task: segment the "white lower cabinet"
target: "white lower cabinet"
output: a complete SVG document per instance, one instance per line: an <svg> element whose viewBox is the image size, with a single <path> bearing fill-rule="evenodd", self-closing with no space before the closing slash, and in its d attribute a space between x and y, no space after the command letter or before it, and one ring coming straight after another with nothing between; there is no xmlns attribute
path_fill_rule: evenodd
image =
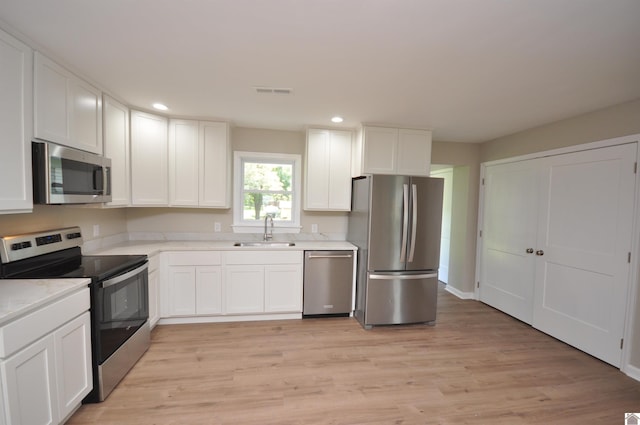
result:
<svg viewBox="0 0 640 425"><path fill-rule="evenodd" d="M61 419L68 417L82 401L85 396L92 388L92 380L90 334L90 316L87 312L55 331L53 335L57 378L57 387L59 414Z"/></svg>
<svg viewBox="0 0 640 425"><path fill-rule="evenodd" d="M13 425L41 425L58 423L59 413L57 399L54 353L54 337L50 335L39 340L3 362L2 373L6 381L5 386L7 402L7 421Z"/></svg>
<svg viewBox="0 0 640 425"><path fill-rule="evenodd" d="M301 279L302 273L302 265L287 264L285 265L270 265L264 266L264 274L265 312L302 312L302 283Z"/></svg>
<svg viewBox="0 0 640 425"><path fill-rule="evenodd" d="M258 313L264 312L264 266L254 266L228 265L226 269L225 290L226 312L233 314Z"/></svg>
<svg viewBox="0 0 640 425"><path fill-rule="evenodd" d="M0 360L1 381L0 386L0 414L0 424L24 425L62 424L80 404L82 400L92 389L89 300L89 289L86 288L66 298L44 307L5 325L0 330L2 337L1 355L7 357Z"/></svg>
<svg viewBox="0 0 640 425"><path fill-rule="evenodd" d="M234 251L225 254L226 273L225 286L227 314L274 313L302 313L302 251Z"/></svg>
<svg viewBox="0 0 640 425"><path fill-rule="evenodd" d="M161 283L161 316L166 319L165 323L177 323L175 318L181 322L190 317L217 317L222 321L223 316L262 315L266 316L281 313L302 313L302 251L297 251L185 251L163 253L163 271Z"/></svg>
<svg viewBox="0 0 640 425"><path fill-rule="evenodd" d="M222 314L222 282L221 257L220 252L214 251L200 252L172 252L166 254L166 299L164 303L164 312L163 317L172 317Z"/></svg>

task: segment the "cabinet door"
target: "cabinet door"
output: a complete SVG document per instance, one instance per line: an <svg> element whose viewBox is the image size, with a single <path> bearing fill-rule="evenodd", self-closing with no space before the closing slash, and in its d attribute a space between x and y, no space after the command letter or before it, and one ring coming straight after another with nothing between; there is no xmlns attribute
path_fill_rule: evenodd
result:
<svg viewBox="0 0 640 425"><path fill-rule="evenodd" d="M419 176L428 176L430 172L431 152L431 132L426 130L399 129L398 134L397 160L396 169L397 174Z"/></svg>
<svg viewBox="0 0 640 425"><path fill-rule="evenodd" d="M242 266L226 266L225 289L226 313L230 314L259 313L264 311L264 266L256 266L244 265Z"/></svg>
<svg viewBox="0 0 640 425"><path fill-rule="evenodd" d="M294 265L266 265L264 271L265 303L265 312L302 312L302 266Z"/></svg>
<svg viewBox="0 0 640 425"><path fill-rule="evenodd" d="M332 210L349 211L351 206L351 166L352 134L350 131L331 131L329 151L329 160L328 185L329 189L328 204L328 209Z"/></svg>
<svg viewBox="0 0 640 425"><path fill-rule="evenodd" d="M194 266L168 266L168 292L169 298L168 300L169 314L171 316L195 315L196 311L196 307L195 303L196 297L196 278Z"/></svg>
<svg viewBox="0 0 640 425"><path fill-rule="evenodd" d="M363 173L370 174L395 174L396 169L398 142L398 129L394 128L374 127L365 127L363 134Z"/></svg>
<svg viewBox="0 0 640 425"><path fill-rule="evenodd" d="M70 77L68 84L68 91L70 135L71 138L69 144L77 148L101 155L103 154L102 123L102 96L100 91L87 83L75 77Z"/></svg>
<svg viewBox="0 0 640 425"><path fill-rule="evenodd" d="M73 147L98 154L102 154L102 100L100 91L36 51L34 67L35 71L34 85L35 97L35 137L41 139Z"/></svg>
<svg viewBox="0 0 640 425"><path fill-rule="evenodd" d="M90 318L89 311L83 314L54 332L53 336L55 349L58 405L61 420L65 418L70 414L81 404L82 400L93 388L91 357Z"/></svg>
<svg viewBox="0 0 640 425"><path fill-rule="evenodd" d="M228 130L228 124L223 122L199 122L200 151L199 158L199 205L207 207L229 208L230 204L230 175L231 169L230 165L231 151Z"/></svg>
<svg viewBox="0 0 640 425"><path fill-rule="evenodd" d="M159 274L158 270L154 270L149 273L148 279L149 297L149 321L151 329L156 325L160 317L159 310Z"/></svg>
<svg viewBox="0 0 640 425"><path fill-rule="evenodd" d="M67 98L68 73L54 62L35 51L34 60L34 66L35 74L34 78L35 122L35 132L34 137L66 145L69 145L70 135L69 114Z"/></svg>
<svg viewBox="0 0 640 425"><path fill-rule="evenodd" d="M162 117L137 111L131 111L131 170L132 204L138 206L168 206L167 143L168 139L167 130L167 119Z"/></svg>
<svg viewBox="0 0 640 425"><path fill-rule="evenodd" d="M220 266L198 266L196 269L196 287L195 296L196 314L222 314L222 279Z"/></svg>
<svg viewBox="0 0 640 425"><path fill-rule="evenodd" d="M326 210L329 206L329 157L330 135L328 130L308 129L307 134L306 154L305 191L304 195L305 203L305 209L310 210Z"/></svg>
<svg viewBox="0 0 640 425"><path fill-rule="evenodd" d="M32 128L33 124L32 117L32 53L29 47L0 30L0 94L0 135L0 149L3 153L0 157L0 212L4 211L12 213L19 212L29 212L32 208L31 145Z"/></svg>
<svg viewBox="0 0 640 425"><path fill-rule="evenodd" d="M58 424L60 416L58 408L55 369L53 336L48 336L39 340L25 349L17 353L2 363L2 375L4 375L7 405L6 406L8 422L13 425L43 425Z"/></svg>
<svg viewBox="0 0 640 425"><path fill-rule="evenodd" d="M103 103L104 155L111 159L111 171L112 201L107 205L114 206L126 206L130 204L130 175L129 152L130 148L129 133L129 110L126 106L107 96L104 96Z"/></svg>
<svg viewBox="0 0 640 425"><path fill-rule="evenodd" d="M0 425L7 425L6 413L5 404L4 389L4 385L5 385L2 379L0 379Z"/></svg>
<svg viewBox="0 0 640 425"><path fill-rule="evenodd" d="M169 181L170 205L181 206L198 206L199 186L198 188L199 146L199 138L198 134L199 128L197 121L175 120L169 121Z"/></svg>

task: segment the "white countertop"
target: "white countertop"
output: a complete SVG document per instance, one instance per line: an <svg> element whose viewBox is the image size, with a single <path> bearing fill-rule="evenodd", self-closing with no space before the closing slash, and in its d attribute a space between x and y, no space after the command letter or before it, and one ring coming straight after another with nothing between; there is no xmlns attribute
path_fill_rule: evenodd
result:
<svg viewBox="0 0 640 425"><path fill-rule="evenodd" d="M89 285L91 279L85 278L78 279L0 279L0 326L1 326L25 314Z"/></svg>
<svg viewBox="0 0 640 425"><path fill-rule="evenodd" d="M123 242L106 248L102 248L91 252L82 252L86 255L135 255L144 254L151 256L163 251L190 251L223 250L227 251L232 250L283 250L290 251L313 250L354 250L358 248L351 243L344 241L295 241L295 246L262 247L264 246L248 246L240 247L234 246L234 241L152 241L140 240Z"/></svg>

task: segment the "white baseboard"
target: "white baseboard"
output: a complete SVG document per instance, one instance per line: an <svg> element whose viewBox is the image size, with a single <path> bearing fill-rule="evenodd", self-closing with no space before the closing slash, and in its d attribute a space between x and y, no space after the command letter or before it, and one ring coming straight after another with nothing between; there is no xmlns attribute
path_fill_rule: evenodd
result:
<svg viewBox="0 0 640 425"><path fill-rule="evenodd" d="M463 292L449 285L446 285L445 288L446 291L456 296L461 299L475 299L475 295L474 292Z"/></svg>
<svg viewBox="0 0 640 425"><path fill-rule="evenodd" d="M628 376L638 381L640 381L640 368L634 366L628 365L625 368L624 373Z"/></svg>
<svg viewBox="0 0 640 425"><path fill-rule="evenodd" d="M230 322L253 321L281 320L298 319L302 318L302 313L281 313L279 314L266 314L244 315L238 315L202 316L183 317L161 318L157 323L158 325L177 324L200 323L217 323Z"/></svg>

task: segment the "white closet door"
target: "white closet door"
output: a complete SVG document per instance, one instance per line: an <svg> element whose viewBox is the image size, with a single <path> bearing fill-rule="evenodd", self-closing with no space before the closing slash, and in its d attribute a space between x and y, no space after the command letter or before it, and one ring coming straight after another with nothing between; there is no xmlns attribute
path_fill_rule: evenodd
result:
<svg viewBox="0 0 640 425"><path fill-rule="evenodd" d="M532 320L535 255L526 250L534 250L537 234L538 160L518 162L488 166L485 170L484 206L482 232L482 261L479 292L480 300L525 322L530 324Z"/></svg>
<svg viewBox="0 0 640 425"><path fill-rule="evenodd" d="M540 223L538 237L537 251L533 326L586 352L616 366L620 366L621 354L620 342L623 334L630 266L628 256L631 249L635 186L634 164L636 156L636 144L630 144L550 157L543 160L542 186L539 208Z"/></svg>

